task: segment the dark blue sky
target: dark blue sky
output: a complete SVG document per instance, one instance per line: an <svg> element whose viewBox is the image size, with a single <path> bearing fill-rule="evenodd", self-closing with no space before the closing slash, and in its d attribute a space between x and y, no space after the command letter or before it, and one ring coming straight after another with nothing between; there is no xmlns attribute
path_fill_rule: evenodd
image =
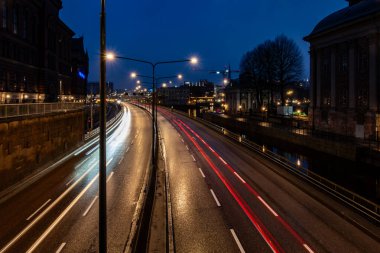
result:
<svg viewBox="0 0 380 253"><path fill-rule="evenodd" d="M173 60L187 58L194 55L198 56L200 60L199 69L221 69L230 63L233 68L238 69L241 57L246 52L267 39L273 39L276 35L285 34L296 41L303 53L305 65L305 79L309 74L308 44L301 39L311 31L317 22L330 13L347 6L347 2L342 0L171 0L107 0L107 47L120 55L152 61ZM90 81L97 81L99 77L98 55L99 51L99 22L100 0L63 0L62 20L79 36L83 35L85 39L85 44L90 56ZM117 88L126 88L135 86L128 76L132 70L150 76L150 69L143 65L136 63L124 61L117 61L107 65L107 80L114 81ZM180 72L184 74L185 80L196 81L200 79L208 79L221 84L222 77L210 75L205 71L195 71L186 64L159 66L157 72L157 76L165 76L175 74Z"/></svg>

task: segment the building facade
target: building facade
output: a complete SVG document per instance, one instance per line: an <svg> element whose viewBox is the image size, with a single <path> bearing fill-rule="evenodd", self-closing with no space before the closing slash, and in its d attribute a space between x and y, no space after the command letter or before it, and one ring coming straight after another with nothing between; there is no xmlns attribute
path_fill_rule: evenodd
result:
<svg viewBox="0 0 380 253"><path fill-rule="evenodd" d="M77 90L73 89L77 84L73 83L72 54L72 39L74 32L61 21L59 17L59 12L62 7L62 0L0 0L0 103L44 102L52 102L60 100L73 100Z"/></svg>
<svg viewBox="0 0 380 253"><path fill-rule="evenodd" d="M349 6L330 15L323 19L305 39L310 43L311 107L309 111L310 123L315 130L328 132L361 138L377 139L377 133L380 126L380 116L379 112L380 104L380 29L380 0L350 0Z"/></svg>

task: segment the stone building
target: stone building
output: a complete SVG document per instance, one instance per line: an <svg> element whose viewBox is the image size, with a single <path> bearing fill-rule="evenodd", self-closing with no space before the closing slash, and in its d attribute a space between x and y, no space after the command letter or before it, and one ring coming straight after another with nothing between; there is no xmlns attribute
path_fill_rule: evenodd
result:
<svg viewBox="0 0 380 253"><path fill-rule="evenodd" d="M72 38L72 43L71 70L72 74L71 87L70 91L75 100L81 100L85 98L87 94L87 88L89 68L89 59L87 51L85 50L83 37L78 38Z"/></svg>
<svg viewBox="0 0 380 253"><path fill-rule="evenodd" d="M311 107L309 111L312 127L316 130L361 138L377 139L377 133L380 126L380 116L379 112L380 104L380 70L380 0L350 0L347 7L328 16L318 23L310 35L303 38L310 43Z"/></svg>
<svg viewBox="0 0 380 253"><path fill-rule="evenodd" d="M62 0L0 0L0 103L42 102L47 101L67 100L73 99L73 92L78 92L74 88L77 84L72 84L72 39L74 32L61 21L59 17L59 12L62 7Z"/></svg>

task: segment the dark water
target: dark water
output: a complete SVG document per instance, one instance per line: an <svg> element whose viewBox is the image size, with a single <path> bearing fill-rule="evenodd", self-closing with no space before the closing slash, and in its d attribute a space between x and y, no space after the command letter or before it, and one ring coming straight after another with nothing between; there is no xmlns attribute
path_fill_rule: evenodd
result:
<svg viewBox="0 0 380 253"><path fill-rule="evenodd" d="M359 162L351 161L329 155L311 150L280 142L266 139L254 139L254 141L261 145L265 145L267 149L286 158L290 161L296 164L299 163L303 169L300 170L309 170L346 188L362 196L379 204L380 202L380 191L379 187L380 179L380 168Z"/></svg>

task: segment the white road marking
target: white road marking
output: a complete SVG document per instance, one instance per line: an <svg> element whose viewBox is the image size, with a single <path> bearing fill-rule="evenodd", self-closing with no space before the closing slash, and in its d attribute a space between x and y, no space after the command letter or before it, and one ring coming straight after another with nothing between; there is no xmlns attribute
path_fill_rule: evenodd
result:
<svg viewBox="0 0 380 253"><path fill-rule="evenodd" d="M182 138L181 139L181 140L184 144L184 139Z"/></svg>
<svg viewBox="0 0 380 253"><path fill-rule="evenodd" d="M245 253L245 251L240 242L234 230L232 229L230 229L231 233L232 234L235 241L238 246L239 249L241 253Z"/></svg>
<svg viewBox="0 0 380 253"><path fill-rule="evenodd" d="M227 163L223 158L219 156L219 158L226 166L227 164Z"/></svg>
<svg viewBox="0 0 380 253"><path fill-rule="evenodd" d="M81 166L91 158L92 157L89 157L87 158L79 164L75 166L75 169L79 168Z"/></svg>
<svg viewBox="0 0 380 253"><path fill-rule="evenodd" d="M9 242L0 250L0 253L4 253L6 251L16 242L26 233L40 220L55 206L76 186L83 178L89 174L89 172L95 168L96 164L95 163L90 166L90 167L82 176L63 193L47 208L40 214L26 227Z"/></svg>
<svg viewBox="0 0 380 253"><path fill-rule="evenodd" d="M29 221L27 220L29 220L37 213L48 204L51 200L50 198L49 200L48 200L39 208L25 220Z"/></svg>
<svg viewBox="0 0 380 253"><path fill-rule="evenodd" d="M199 168L199 170L203 178L205 178L205 174L203 172L201 168Z"/></svg>
<svg viewBox="0 0 380 253"><path fill-rule="evenodd" d="M278 217L278 214L264 201L259 195L258 198L267 208L268 209L269 209L272 214L277 217Z"/></svg>
<svg viewBox="0 0 380 253"><path fill-rule="evenodd" d="M98 178L99 176L99 172L91 181L80 193L70 204L49 227L45 231L34 243L28 250L27 253L30 253L34 251L49 234L58 224L66 215L79 200L87 191L94 183Z"/></svg>
<svg viewBox="0 0 380 253"><path fill-rule="evenodd" d="M126 153L129 151L130 147L128 147L125 152Z"/></svg>
<svg viewBox="0 0 380 253"><path fill-rule="evenodd" d="M239 179L240 180L245 184L246 183L244 179L236 172L234 170L234 173Z"/></svg>
<svg viewBox="0 0 380 253"><path fill-rule="evenodd" d="M189 150L189 147L186 145L187 150Z"/></svg>
<svg viewBox="0 0 380 253"><path fill-rule="evenodd" d="M122 162L124 158L125 157L122 157L119 162L118 164L120 165Z"/></svg>
<svg viewBox="0 0 380 253"><path fill-rule="evenodd" d="M89 155L98 149L98 145L96 146L85 154L87 155L85 156Z"/></svg>
<svg viewBox="0 0 380 253"><path fill-rule="evenodd" d="M112 171L109 176L107 180L106 181L107 184L108 182L111 178L113 176L114 172Z"/></svg>
<svg viewBox="0 0 380 253"><path fill-rule="evenodd" d="M133 145L134 141L133 139L130 144L131 145Z"/></svg>
<svg viewBox="0 0 380 253"><path fill-rule="evenodd" d="M307 244L303 244L303 245L307 250L309 253L314 253L314 252Z"/></svg>
<svg viewBox="0 0 380 253"><path fill-rule="evenodd" d="M70 185L72 183L75 178L74 176L70 181L66 183L66 186Z"/></svg>
<svg viewBox="0 0 380 253"><path fill-rule="evenodd" d="M196 161L195 157L192 155L191 156L194 162Z"/></svg>
<svg viewBox="0 0 380 253"><path fill-rule="evenodd" d="M107 163L106 166L108 166L110 164L113 159L112 157Z"/></svg>
<svg viewBox="0 0 380 253"><path fill-rule="evenodd" d="M66 243L62 243L58 249L57 249L56 253L60 253L63 249L65 247Z"/></svg>
<svg viewBox="0 0 380 253"><path fill-rule="evenodd" d="M85 217L88 213L92 207L95 203L98 197L99 196L95 196L95 197L88 207L85 211L82 216Z"/></svg>
<svg viewBox="0 0 380 253"><path fill-rule="evenodd" d="M213 190L211 189L210 189L212 196L213 196L216 203L219 208L221 205Z"/></svg>

